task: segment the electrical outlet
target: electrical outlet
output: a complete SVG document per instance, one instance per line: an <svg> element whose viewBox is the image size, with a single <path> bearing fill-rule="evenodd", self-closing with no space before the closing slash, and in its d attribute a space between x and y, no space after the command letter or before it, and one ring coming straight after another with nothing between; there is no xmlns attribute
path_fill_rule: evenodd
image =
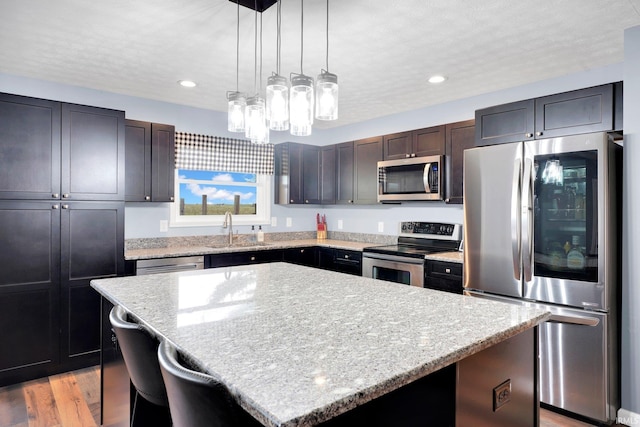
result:
<svg viewBox="0 0 640 427"><path fill-rule="evenodd" d="M286 227L292 227L292 219L291 217L287 217L286 220Z"/></svg>
<svg viewBox="0 0 640 427"><path fill-rule="evenodd" d="M271 227L277 227L277 217L271 217Z"/></svg>
<svg viewBox="0 0 640 427"><path fill-rule="evenodd" d="M160 220L160 232L168 232L168 220Z"/></svg>
<svg viewBox="0 0 640 427"><path fill-rule="evenodd" d="M507 403L511 401L511 383L510 378L504 382L493 389L493 412L497 411L500 407Z"/></svg>
<svg viewBox="0 0 640 427"><path fill-rule="evenodd" d="M343 220L341 219L339 219L337 223L337 226L338 230L342 230L343 228Z"/></svg>
<svg viewBox="0 0 640 427"><path fill-rule="evenodd" d="M384 222L378 222L378 232L384 232Z"/></svg>

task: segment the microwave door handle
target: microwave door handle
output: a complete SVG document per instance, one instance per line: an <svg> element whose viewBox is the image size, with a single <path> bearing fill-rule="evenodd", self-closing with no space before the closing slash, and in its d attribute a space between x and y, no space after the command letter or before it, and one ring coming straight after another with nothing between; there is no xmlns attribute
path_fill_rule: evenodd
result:
<svg viewBox="0 0 640 427"><path fill-rule="evenodd" d="M519 157L514 163L512 184L511 205L511 233L512 255L514 278L517 280L521 280L521 249L522 245L521 236L521 217L520 213L522 182L521 178L522 168L522 162Z"/></svg>
<svg viewBox="0 0 640 427"><path fill-rule="evenodd" d="M524 240L522 244L524 280L529 283L532 279L533 241L533 209L532 204L533 182L533 178L532 174L533 170L531 158L525 158L525 162L524 175L522 181L522 218L524 223L522 227L523 231Z"/></svg>
<svg viewBox="0 0 640 427"><path fill-rule="evenodd" d="M426 163L424 167L423 174L423 184L425 188L425 192L428 193L432 192L431 191L432 175L431 167L431 163Z"/></svg>

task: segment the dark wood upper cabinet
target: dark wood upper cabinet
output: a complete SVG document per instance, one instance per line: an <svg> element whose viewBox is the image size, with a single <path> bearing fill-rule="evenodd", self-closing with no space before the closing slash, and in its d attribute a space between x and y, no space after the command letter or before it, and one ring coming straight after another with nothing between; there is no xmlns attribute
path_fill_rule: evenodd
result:
<svg viewBox="0 0 640 427"><path fill-rule="evenodd" d="M476 111L476 145L480 146L548 138L593 132L621 130L621 83L612 83L543 97L494 106Z"/></svg>
<svg viewBox="0 0 640 427"><path fill-rule="evenodd" d="M354 145L353 141L337 144L335 145L336 152L336 204L352 204L354 201Z"/></svg>
<svg viewBox="0 0 640 427"><path fill-rule="evenodd" d="M443 155L445 152L445 143L444 126L437 126L417 130L402 132L383 136L383 159L389 160L436 155Z"/></svg>
<svg viewBox="0 0 640 427"><path fill-rule="evenodd" d="M275 176L275 204L330 204L335 203L335 146L322 147L288 142L287 143L277 144L274 148Z"/></svg>
<svg viewBox="0 0 640 427"><path fill-rule="evenodd" d="M413 149L413 154L417 157L437 155L445 155L445 128L444 124L439 126L436 126L412 131Z"/></svg>
<svg viewBox="0 0 640 427"><path fill-rule="evenodd" d="M126 124L125 189L125 201L170 202L174 200L175 152L175 127L170 125L151 123L142 121L126 120Z"/></svg>
<svg viewBox="0 0 640 427"><path fill-rule="evenodd" d="M58 102L0 93L0 199L52 199L60 197L60 150L61 104Z"/></svg>
<svg viewBox="0 0 640 427"><path fill-rule="evenodd" d="M79 200L124 200L125 133L124 122L124 112L93 107L62 103L62 153L61 194L62 199Z"/></svg>
<svg viewBox="0 0 640 427"><path fill-rule="evenodd" d="M522 141L530 140L534 139L534 112L535 105L534 100L525 100L491 107L475 111L476 135L476 145L480 146Z"/></svg>
<svg viewBox="0 0 640 427"><path fill-rule="evenodd" d="M320 148L320 166L319 170L320 190L320 203L325 204L336 204L336 148L334 144L329 146L324 146Z"/></svg>
<svg viewBox="0 0 640 427"><path fill-rule="evenodd" d="M445 194L445 202L452 204L463 204L463 198L464 155L464 150L475 147L475 120L468 120L445 125L446 143L446 170L445 175L446 179Z"/></svg>
<svg viewBox="0 0 640 427"><path fill-rule="evenodd" d="M609 84L539 98L535 99L535 138L548 138L574 134L613 130L613 84Z"/></svg>
<svg viewBox="0 0 640 427"><path fill-rule="evenodd" d="M377 162L382 160L383 152L383 137L381 136L354 141L354 204L377 204L378 180L378 175Z"/></svg>

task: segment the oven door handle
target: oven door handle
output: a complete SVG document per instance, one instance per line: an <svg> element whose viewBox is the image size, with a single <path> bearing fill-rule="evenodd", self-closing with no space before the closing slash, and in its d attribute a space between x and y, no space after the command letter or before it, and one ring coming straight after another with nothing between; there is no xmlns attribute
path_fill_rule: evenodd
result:
<svg viewBox="0 0 640 427"><path fill-rule="evenodd" d="M386 261L399 262L410 264L423 265L425 260L421 258L411 258L393 255L386 254L368 253L364 253L363 256L364 259L368 258L370 259L374 259Z"/></svg>

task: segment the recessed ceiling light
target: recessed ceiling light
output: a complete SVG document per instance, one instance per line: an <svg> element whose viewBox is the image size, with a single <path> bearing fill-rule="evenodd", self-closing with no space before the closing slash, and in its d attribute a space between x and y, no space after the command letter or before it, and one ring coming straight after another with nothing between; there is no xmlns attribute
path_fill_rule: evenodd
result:
<svg viewBox="0 0 640 427"><path fill-rule="evenodd" d="M189 88L192 88L196 86L196 83L192 81L188 80L179 80L178 82L181 86Z"/></svg>
<svg viewBox="0 0 640 427"><path fill-rule="evenodd" d="M433 76L432 76L428 79L429 83L436 84L444 82L447 78L445 76L439 75L435 75Z"/></svg>

